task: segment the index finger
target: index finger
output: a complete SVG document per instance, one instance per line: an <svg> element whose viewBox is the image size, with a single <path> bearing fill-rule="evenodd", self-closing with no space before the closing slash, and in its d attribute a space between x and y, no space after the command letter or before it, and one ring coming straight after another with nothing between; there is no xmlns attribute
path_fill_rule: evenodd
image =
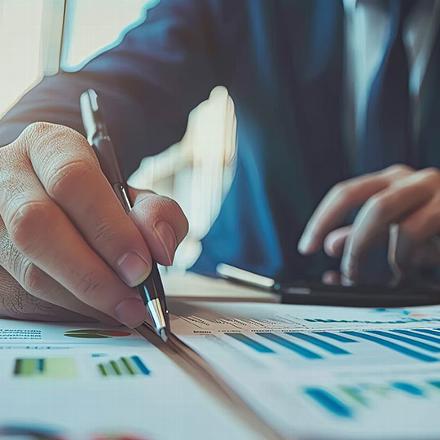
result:
<svg viewBox="0 0 440 440"><path fill-rule="evenodd" d="M303 254L310 254L319 250L323 244L326 237L331 231L340 226L346 215L353 209L361 205L373 195L387 187L388 183L384 177L379 175L368 175L352 179L343 183L338 184L331 189L320 203L307 224L298 245L298 250Z"/></svg>
<svg viewBox="0 0 440 440"><path fill-rule="evenodd" d="M403 216L407 215L423 206L431 199L432 195L426 188L423 181L414 181L413 185L403 185L398 188L391 188L383 191L373 197L363 206L355 220L352 231L346 242L343 258L341 264L341 270L344 275L351 280L357 280L359 269L359 264L363 256L374 241L387 232L391 224L399 222Z"/></svg>
<svg viewBox="0 0 440 440"><path fill-rule="evenodd" d="M343 220L350 211L355 208L360 206L376 193L383 190L388 187L390 183L398 177L406 176L412 172L410 168L403 165L394 165L382 171L357 177L335 185L327 194L318 206L308 223L298 245L298 251L305 255L315 253L321 248L326 237L331 231L340 226Z"/></svg>
<svg viewBox="0 0 440 440"><path fill-rule="evenodd" d="M85 139L75 131L62 127L45 124L39 131L39 136L28 149L30 158L35 172L48 194L66 214L91 247L105 260L127 285L133 287L145 280L151 269L151 257L146 243L137 227L126 213L101 170L94 154Z"/></svg>

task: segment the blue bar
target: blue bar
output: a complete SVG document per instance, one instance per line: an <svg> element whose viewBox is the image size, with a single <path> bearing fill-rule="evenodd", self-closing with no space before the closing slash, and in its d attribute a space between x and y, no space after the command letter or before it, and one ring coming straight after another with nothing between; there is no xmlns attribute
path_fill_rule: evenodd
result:
<svg viewBox="0 0 440 440"><path fill-rule="evenodd" d="M251 348L260 353L274 353L274 350L266 346L243 334L237 333L225 333L225 335L227 335L236 340L246 345Z"/></svg>
<svg viewBox="0 0 440 440"><path fill-rule="evenodd" d="M440 338L435 338L435 337L413 331L407 330L395 330L393 331L399 333L403 334L417 338L429 341L438 344L440 344Z"/></svg>
<svg viewBox="0 0 440 440"><path fill-rule="evenodd" d="M344 333L352 336L357 337L371 341L405 355L412 358L425 362L438 362L438 359L428 355L426 355L417 351L409 349L405 347L387 340L369 334L353 331L344 331Z"/></svg>
<svg viewBox="0 0 440 440"><path fill-rule="evenodd" d="M336 333L326 332L316 332L316 334L335 340L339 342L348 343L354 343L359 342L355 340L341 335Z"/></svg>
<svg viewBox="0 0 440 440"><path fill-rule="evenodd" d="M314 388L310 387L305 389L305 393L315 400L319 404L323 407L328 411L334 415L345 418L352 418L353 416L352 410L337 398L328 392L322 389L318 388Z"/></svg>
<svg viewBox="0 0 440 440"><path fill-rule="evenodd" d="M280 345L308 359L322 359L322 356L301 346L278 335L271 333L256 333L259 335Z"/></svg>
<svg viewBox="0 0 440 440"><path fill-rule="evenodd" d="M142 374L147 375L151 374L150 373L150 370L146 367L142 360L137 356L135 355L136 356L131 356L131 359L136 365L142 373Z"/></svg>
<svg viewBox="0 0 440 440"><path fill-rule="evenodd" d="M296 332L287 332L288 335L292 336L297 338L315 345L333 354L338 355L343 355L350 354L349 352L339 347L322 340L313 336L307 334Z"/></svg>
<svg viewBox="0 0 440 440"><path fill-rule="evenodd" d="M382 331L369 331L369 333L373 333L382 336L387 337L401 341L412 345L419 348L432 352L436 353L440 352L440 347L425 343L411 338L388 332Z"/></svg>
<svg viewBox="0 0 440 440"><path fill-rule="evenodd" d="M436 336L438 338L440 338L440 331L436 330L424 329L413 329L414 331L426 333Z"/></svg>
<svg viewBox="0 0 440 440"><path fill-rule="evenodd" d="M413 396L424 396L424 391L420 388L414 385L408 383L402 382L395 382L391 384L393 388L398 389L396 390L402 391Z"/></svg>

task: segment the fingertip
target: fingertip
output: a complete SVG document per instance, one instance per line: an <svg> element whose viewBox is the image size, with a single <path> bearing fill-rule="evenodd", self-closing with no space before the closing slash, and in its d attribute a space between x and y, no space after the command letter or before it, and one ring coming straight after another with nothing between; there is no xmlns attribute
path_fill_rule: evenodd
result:
<svg viewBox="0 0 440 440"><path fill-rule="evenodd" d="M326 254L331 257L336 257L335 243L331 236L327 236L324 242L324 246L323 247Z"/></svg>
<svg viewBox="0 0 440 440"><path fill-rule="evenodd" d="M308 234L303 234L303 235L300 240L297 248L300 254L304 255L308 255L314 253L315 251L315 244L312 239L312 237Z"/></svg>
<svg viewBox="0 0 440 440"><path fill-rule="evenodd" d="M358 268L357 263L352 255L348 253L346 253L343 257L341 263L341 274L343 278L346 282L352 282L356 280L358 276Z"/></svg>
<svg viewBox="0 0 440 440"><path fill-rule="evenodd" d="M333 234L329 234L324 241L324 243L323 247L325 252L328 256L333 257L335 258L340 256L342 252L343 248L343 245L345 241L345 237L337 236Z"/></svg>
<svg viewBox="0 0 440 440"><path fill-rule="evenodd" d="M134 287L138 285L144 281L147 277L151 271L151 262L149 256L146 258L142 256L137 252L130 251L121 256L117 262L118 274L126 284L130 287Z"/></svg>

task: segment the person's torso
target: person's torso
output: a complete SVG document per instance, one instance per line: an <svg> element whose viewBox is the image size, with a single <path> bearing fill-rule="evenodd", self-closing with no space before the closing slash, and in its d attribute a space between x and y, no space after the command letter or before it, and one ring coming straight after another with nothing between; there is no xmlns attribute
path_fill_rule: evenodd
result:
<svg viewBox="0 0 440 440"><path fill-rule="evenodd" d="M347 89L345 67L347 63L345 14L343 2L339 0L246 0L240 8L224 9L222 16L224 57L234 56L235 69L229 69L227 85L236 107L238 127L238 150L236 175L218 218L203 243L203 252L194 270L209 274L214 274L216 264L224 262L266 275L293 278L319 273L323 266L335 264L321 255L314 257L302 257L296 252L297 241L308 219L324 194L336 183L352 176L346 135L346 105ZM440 109L440 43L436 37L420 96L422 100L419 142L421 166L440 166L440 124L436 115Z"/></svg>

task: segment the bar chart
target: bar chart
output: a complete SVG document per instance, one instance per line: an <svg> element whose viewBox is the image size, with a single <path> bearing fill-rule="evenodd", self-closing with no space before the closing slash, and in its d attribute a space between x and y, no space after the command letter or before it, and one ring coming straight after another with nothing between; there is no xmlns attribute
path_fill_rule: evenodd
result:
<svg viewBox="0 0 440 440"><path fill-rule="evenodd" d="M439 412L440 402L440 307L397 309L369 309L247 304L197 304L194 310L183 309L178 315L174 329L184 342L203 356L216 370L260 416L270 423L276 420L286 438L330 438L334 439L371 438L383 439L408 438L439 438L440 426Z"/></svg>
<svg viewBox="0 0 440 440"><path fill-rule="evenodd" d="M429 379L419 383L415 383L408 381L393 381L381 383L359 383L352 385L337 385L332 387L312 386L304 387L302 391L306 397L323 410L330 416L343 419L355 418L358 413L364 409L371 409L377 407L380 400L388 399L388 401L395 399L410 399L414 400L421 399L440 399L440 377Z"/></svg>
<svg viewBox="0 0 440 440"><path fill-rule="evenodd" d="M111 360L107 362L102 362L97 364L99 374L103 377L111 377L122 376L126 377L141 376L149 376L151 373L150 369L148 368L140 357L136 355L126 357L121 357L116 360Z"/></svg>
<svg viewBox="0 0 440 440"><path fill-rule="evenodd" d="M13 372L14 376L21 377L32 377L34 378L39 377L55 379L66 379L76 377L77 372L75 360L71 358L16 358Z"/></svg>
<svg viewBox="0 0 440 440"><path fill-rule="evenodd" d="M239 343L249 351L264 356L275 356L285 354L289 352L301 359L313 361L319 360L340 359L349 356L359 356L361 352L366 352L365 345L369 346L369 350L384 350L398 356L401 361L409 360L426 363L435 363L440 362L440 329L416 329L369 330L363 331L341 331L291 332L279 333L267 332L243 333L229 332L224 335ZM362 351L357 349L362 347Z"/></svg>

